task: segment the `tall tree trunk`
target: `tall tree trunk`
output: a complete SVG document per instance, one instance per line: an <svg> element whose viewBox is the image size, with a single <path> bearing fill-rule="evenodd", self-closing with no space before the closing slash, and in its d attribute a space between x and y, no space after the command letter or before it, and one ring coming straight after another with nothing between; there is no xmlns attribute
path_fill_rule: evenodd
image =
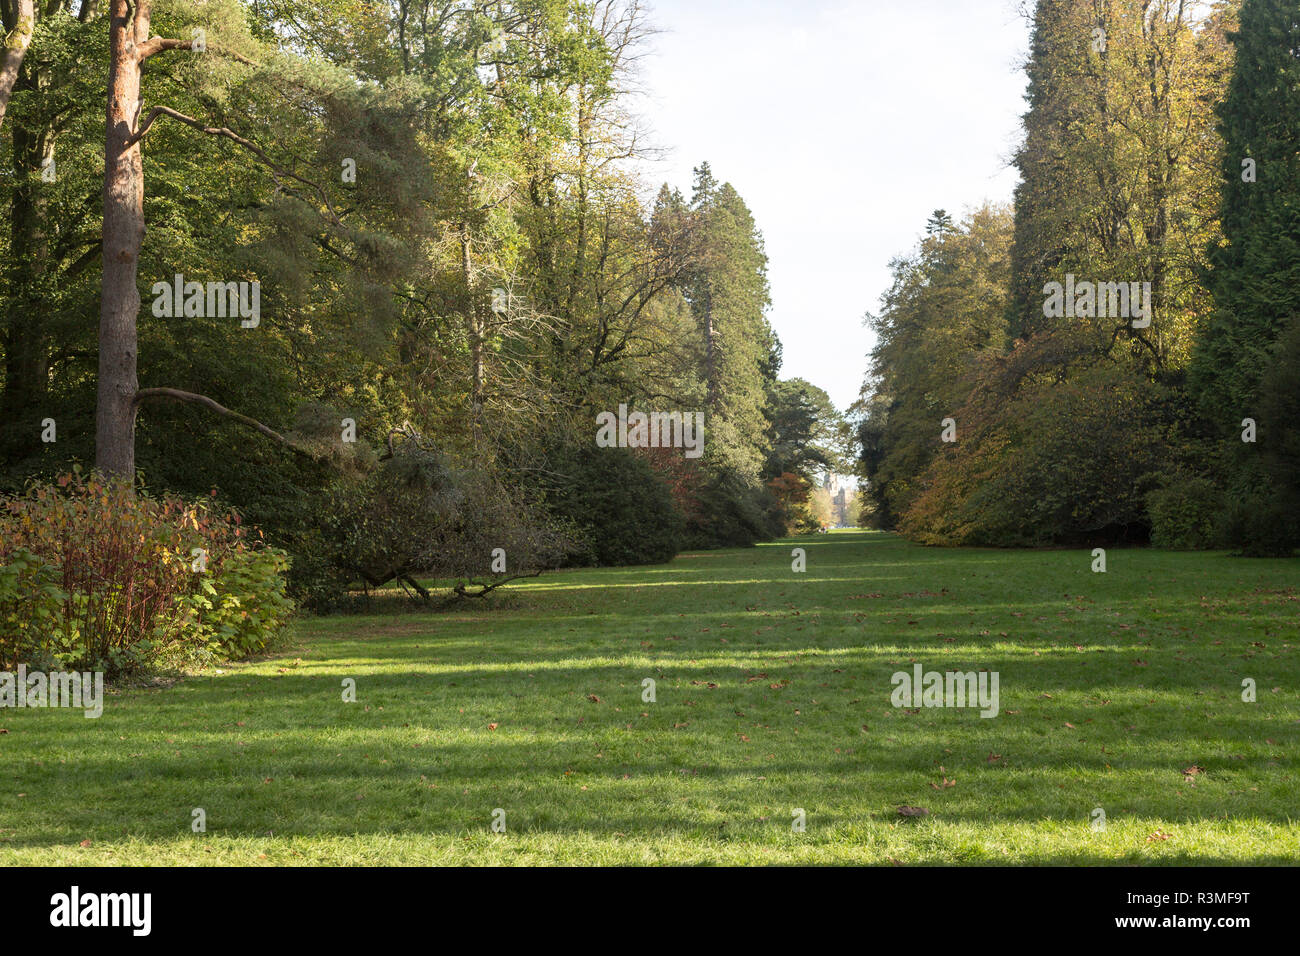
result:
<svg viewBox="0 0 1300 956"><path fill-rule="evenodd" d="M3 123L9 99L19 74L24 57L30 44L35 25L35 13L34 0L16 0L11 7L8 0L3 1L3 25L5 32L3 46L0 50L0 127Z"/></svg>
<svg viewBox="0 0 1300 956"><path fill-rule="evenodd" d="M138 0L133 19L131 0L112 0L110 20L110 64L108 86L103 231L103 281L99 335L99 369L96 426L96 464L107 474L134 478L134 431L137 384L137 318L141 302L137 282L138 263L145 232L143 209L143 178L140 143L131 141L139 113L142 59L137 47L147 40L150 20L150 0Z"/></svg>
<svg viewBox="0 0 1300 956"><path fill-rule="evenodd" d="M468 222L462 222L460 226L461 261L466 293L466 328L471 364L471 400L474 434L477 442L479 434L483 401L484 377L483 329L478 310L472 272L470 232Z"/></svg>
<svg viewBox="0 0 1300 956"><path fill-rule="evenodd" d="M719 397L719 385L717 377L717 363L715 347L715 331L714 327L711 288L705 292L704 328L705 348L706 406L710 411L716 411Z"/></svg>

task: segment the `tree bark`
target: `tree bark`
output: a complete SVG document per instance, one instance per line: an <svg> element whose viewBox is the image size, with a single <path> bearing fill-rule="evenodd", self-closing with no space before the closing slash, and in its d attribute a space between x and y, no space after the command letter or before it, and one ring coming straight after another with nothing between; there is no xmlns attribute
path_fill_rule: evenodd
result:
<svg viewBox="0 0 1300 956"><path fill-rule="evenodd" d="M96 421L96 465L105 473L133 480L135 468L134 437L137 389L137 318L141 302L137 282L138 263L145 232L143 208L143 176L140 144L132 138L140 107L142 60L138 47L147 40L150 20L150 0L138 0L133 18L130 0L112 0L110 19L110 63L108 83L103 232L103 284L100 315L98 399Z"/></svg>
<svg viewBox="0 0 1300 956"><path fill-rule="evenodd" d="M483 326L478 311L472 268L469 225L467 221L460 223L461 264L466 294L466 328L471 366L470 400L474 434L476 445L480 434L484 386Z"/></svg>
<svg viewBox="0 0 1300 956"><path fill-rule="evenodd" d="M0 126L2 126L10 97L32 37L35 25L35 13L34 0L16 0L14 7L10 8L6 2L4 9L6 34L0 54ZM11 10L13 22L9 23Z"/></svg>

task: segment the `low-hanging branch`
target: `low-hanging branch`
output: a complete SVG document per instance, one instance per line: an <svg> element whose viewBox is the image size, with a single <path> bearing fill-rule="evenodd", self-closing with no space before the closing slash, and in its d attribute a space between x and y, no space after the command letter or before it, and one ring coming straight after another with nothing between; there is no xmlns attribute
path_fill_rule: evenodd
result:
<svg viewBox="0 0 1300 956"><path fill-rule="evenodd" d="M143 389L136 392L133 401L137 407L144 401L156 399L165 399L199 405L208 409L222 416L252 429L282 444L302 456L315 459L313 455L270 427L248 416L229 409L207 396L172 388L160 387Z"/></svg>

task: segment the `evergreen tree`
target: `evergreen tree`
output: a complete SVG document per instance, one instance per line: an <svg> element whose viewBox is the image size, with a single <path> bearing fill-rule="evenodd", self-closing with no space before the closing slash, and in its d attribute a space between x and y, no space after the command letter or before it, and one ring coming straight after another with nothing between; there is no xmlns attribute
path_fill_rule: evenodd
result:
<svg viewBox="0 0 1300 956"><path fill-rule="evenodd" d="M1208 415L1229 434L1257 409L1259 380L1269 360L1270 349L1288 323L1300 314L1300 16L1294 3L1283 0L1246 0L1241 9L1239 30L1230 37L1237 54L1228 90L1220 110L1220 130L1224 141L1221 213L1224 240L1213 251L1210 285L1216 302L1213 317L1199 344L1192 377Z"/></svg>
<svg viewBox="0 0 1300 956"><path fill-rule="evenodd" d="M1200 406L1218 438L1215 462L1230 494L1224 525L1226 541L1250 554L1286 554L1300 541L1294 455L1299 427L1292 398L1274 392L1294 387L1300 352L1293 330L1300 315L1300 16L1294 4L1281 0L1245 0L1240 12L1240 28L1231 38L1237 54L1227 94L1220 108L1220 129L1224 142L1222 207L1223 241L1213 252L1209 283L1215 297L1214 315L1199 344L1191 378ZM1254 443L1240 440L1244 419L1255 420L1258 431Z"/></svg>

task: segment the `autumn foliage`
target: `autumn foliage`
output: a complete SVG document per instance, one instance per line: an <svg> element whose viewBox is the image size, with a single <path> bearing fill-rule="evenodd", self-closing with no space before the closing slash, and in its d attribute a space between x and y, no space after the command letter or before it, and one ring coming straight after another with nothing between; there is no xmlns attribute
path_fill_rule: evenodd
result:
<svg viewBox="0 0 1300 956"><path fill-rule="evenodd" d="M75 472L51 484L33 483L23 495L0 499L0 663L101 669L115 675L162 662L203 660L218 656L240 656L262 649L289 612L281 576L287 565L282 553L262 545L259 533L251 537L236 513L166 495L156 498L133 491L129 483Z"/></svg>

